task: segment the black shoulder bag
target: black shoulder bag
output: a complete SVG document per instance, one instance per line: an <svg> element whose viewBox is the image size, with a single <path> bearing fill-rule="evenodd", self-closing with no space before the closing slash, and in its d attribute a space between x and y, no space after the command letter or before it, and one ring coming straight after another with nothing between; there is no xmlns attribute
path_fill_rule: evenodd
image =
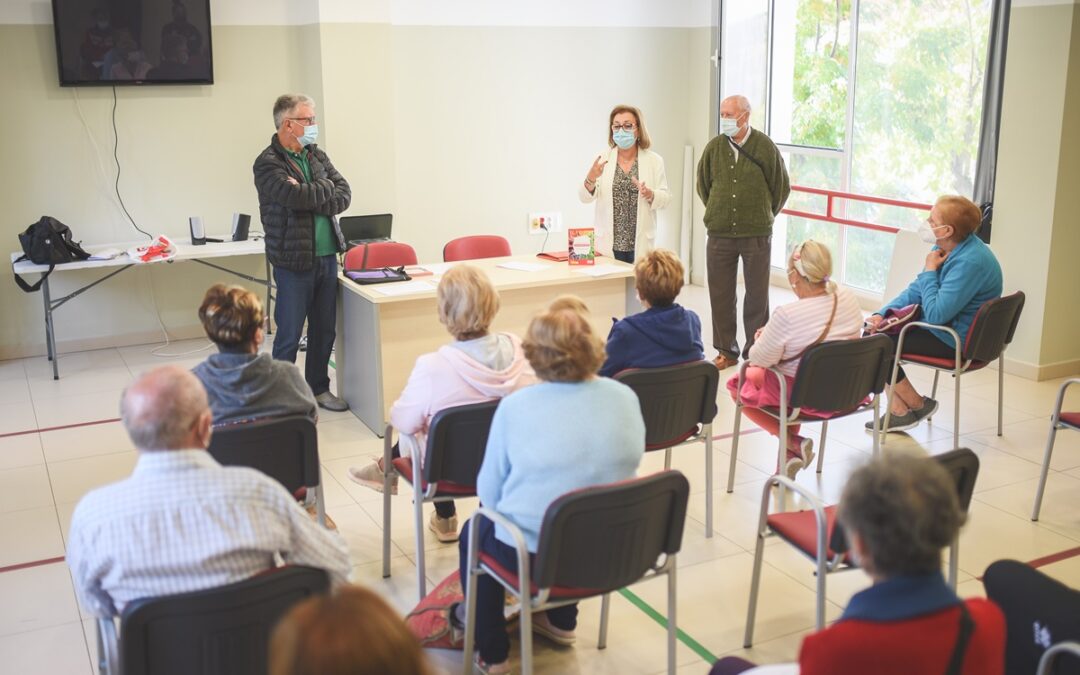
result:
<svg viewBox="0 0 1080 675"><path fill-rule="evenodd" d="M13 272L15 281L22 290L28 293L38 291L56 265L89 259L90 255L81 247L80 243L74 241L71 229L55 218L44 215L40 220L29 227L22 233L18 235L24 254L12 263L28 260L35 264L50 266L37 283L30 285Z"/></svg>
<svg viewBox="0 0 1080 675"><path fill-rule="evenodd" d="M762 162L733 141L730 137L726 137L729 144L733 151L749 160L761 170L771 196L773 193L773 187L770 180L769 174Z"/></svg>

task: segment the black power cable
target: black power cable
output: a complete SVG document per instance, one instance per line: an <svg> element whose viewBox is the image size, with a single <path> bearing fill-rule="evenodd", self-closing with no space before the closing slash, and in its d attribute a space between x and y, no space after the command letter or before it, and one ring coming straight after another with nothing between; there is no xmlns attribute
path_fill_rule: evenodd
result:
<svg viewBox="0 0 1080 675"><path fill-rule="evenodd" d="M111 117L114 136L114 160L117 171L114 186L115 192L123 211L135 229L152 241L154 239L152 235L141 229L136 223L128 211L121 195L119 188L121 169L120 163L118 157L118 134L116 122L117 98L117 94L116 85L112 86L113 100L112 113Z"/></svg>

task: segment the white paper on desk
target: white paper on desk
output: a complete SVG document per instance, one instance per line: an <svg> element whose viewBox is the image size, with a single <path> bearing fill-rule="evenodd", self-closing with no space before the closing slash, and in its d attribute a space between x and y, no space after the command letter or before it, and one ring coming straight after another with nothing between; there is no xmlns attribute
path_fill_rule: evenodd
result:
<svg viewBox="0 0 1080 675"><path fill-rule="evenodd" d="M449 262L451 263L435 263L418 265L422 268L430 272L434 275L442 275L457 263Z"/></svg>
<svg viewBox="0 0 1080 675"><path fill-rule="evenodd" d="M432 291L436 290L436 286L425 280L412 280L408 281L369 285L370 290L386 296L395 296L412 294Z"/></svg>
<svg viewBox="0 0 1080 675"><path fill-rule="evenodd" d="M580 273L589 276L597 277L615 273L623 272L627 268L613 265L597 264L599 265L587 266L582 266L582 268L577 270Z"/></svg>
<svg viewBox="0 0 1080 675"><path fill-rule="evenodd" d="M116 248L108 248L96 252L89 256L89 260L95 261L106 260L110 260L124 254L123 250Z"/></svg>
<svg viewBox="0 0 1080 675"><path fill-rule="evenodd" d="M533 272L542 271L549 268L550 266L542 263L538 263L517 261L506 261L508 262L499 263L496 267L525 272Z"/></svg>

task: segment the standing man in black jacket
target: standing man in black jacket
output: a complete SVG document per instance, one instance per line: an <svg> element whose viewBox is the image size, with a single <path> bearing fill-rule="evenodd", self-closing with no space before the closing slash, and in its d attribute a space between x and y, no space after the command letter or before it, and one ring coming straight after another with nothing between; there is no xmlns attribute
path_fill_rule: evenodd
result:
<svg viewBox="0 0 1080 675"><path fill-rule="evenodd" d="M273 116L277 132L255 161L253 170L265 235L266 255L272 265L277 294L274 316L278 331L273 343L273 358L294 363L306 318L308 325L308 345L305 368L305 378L320 407L334 411L348 410L347 404L329 391L328 363L335 340L337 276L337 253L345 249L345 242L336 218L350 206L351 192L348 183L335 169L327 156L315 143L318 134L314 101L304 94L285 94L274 103Z"/></svg>

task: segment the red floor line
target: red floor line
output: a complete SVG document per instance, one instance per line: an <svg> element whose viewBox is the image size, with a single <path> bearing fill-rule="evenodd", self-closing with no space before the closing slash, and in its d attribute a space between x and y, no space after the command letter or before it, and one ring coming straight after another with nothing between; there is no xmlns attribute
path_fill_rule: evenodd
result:
<svg viewBox="0 0 1080 675"><path fill-rule="evenodd" d="M735 435L732 433L726 433L713 436L712 439L714 441L727 439L732 437ZM762 429L754 427L756 428L745 429L740 431L739 434L741 436L762 431Z"/></svg>
<svg viewBox="0 0 1080 675"><path fill-rule="evenodd" d="M120 421L120 418L111 418L108 419L70 424L44 428L34 429L23 431L0 434L0 438L2 438L61 430L89 426L104 424Z"/></svg>
<svg viewBox="0 0 1080 675"><path fill-rule="evenodd" d="M1027 562L1029 566L1036 568L1051 564L1075 557L1080 556L1080 546L1043 557Z"/></svg>
<svg viewBox="0 0 1080 675"><path fill-rule="evenodd" d="M63 555L59 557L51 558L41 560L1 567L0 568L0 573L4 573L29 568L64 562L65 558Z"/></svg>

